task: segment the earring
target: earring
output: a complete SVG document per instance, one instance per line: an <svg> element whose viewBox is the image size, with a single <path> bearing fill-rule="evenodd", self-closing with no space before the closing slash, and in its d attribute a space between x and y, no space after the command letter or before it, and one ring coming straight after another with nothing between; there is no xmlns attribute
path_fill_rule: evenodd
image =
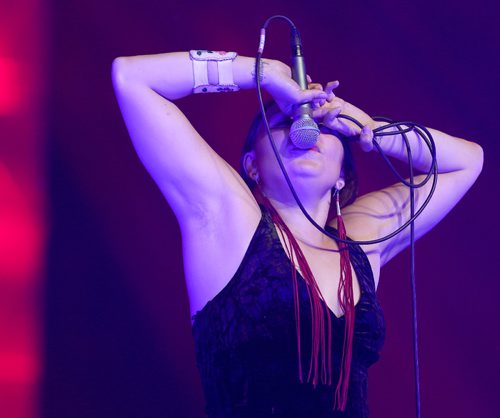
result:
<svg viewBox="0 0 500 418"><path fill-rule="evenodd" d="M340 192L345 186L345 182L343 178L339 178L336 183L335 186L335 192L334 192L336 200L337 223L338 224L339 236L340 238L345 240L345 237L346 233L344 223L342 217L340 206Z"/></svg>

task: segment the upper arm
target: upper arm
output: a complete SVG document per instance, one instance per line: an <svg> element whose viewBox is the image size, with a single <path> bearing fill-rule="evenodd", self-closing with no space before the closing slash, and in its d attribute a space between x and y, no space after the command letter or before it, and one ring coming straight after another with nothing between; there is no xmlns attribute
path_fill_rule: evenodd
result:
<svg viewBox="0 0 500 418"><path fill-rule="evenodd" d="M365 195L357 199L354 203L343 210L343 215L347 230L352 237L357 240L372 240L385 236L403 225L410 218L410 191L405 185L400 183ZM471 156L472 161L478 162L459 170L439 174L435 191L429 203L415 222L415 238L418 239L434 227L458 202L472 185L480 173L482 166L482 151L480 147L474 144L476 156ZM410 228L406 228L396 236L384 242L370 246L369 251L373 253L378 253L381 265L383 265L409 245ZM432 186L432 178L424 187L415 190L415 211L417 211L428 195ZM421 175L414 178L415 183L421 182L425 176Z"/></svg>
<svg viewBox="0 0 500 418"><path fill-rule="evenodd" d="M204 141L185 116L174 103L166 99L142 82L139 82L128 76L124 58L113 63L113 82L121 111L134 146L140 159L163 193L180 222L187 221L212 207L223 205L225 199L231 199L252 206L251 194L239 175Z"/></svg>

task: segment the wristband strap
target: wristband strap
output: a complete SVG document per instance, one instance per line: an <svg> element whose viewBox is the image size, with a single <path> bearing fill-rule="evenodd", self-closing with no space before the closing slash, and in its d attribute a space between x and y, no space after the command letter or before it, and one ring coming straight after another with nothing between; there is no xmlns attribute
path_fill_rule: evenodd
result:
<svg viewBox="0 0 500 418"><path fill-rule="evenodd" d="M239 87L233 81L232 63L237 56L236 52L215 51L205 50L190 50L190 58L193 64L193 72L194 80L193 93L202 93L219 92L238 91ZM208 76L208 61L217 62L218 80L218 84L210 84Z"/></svg>

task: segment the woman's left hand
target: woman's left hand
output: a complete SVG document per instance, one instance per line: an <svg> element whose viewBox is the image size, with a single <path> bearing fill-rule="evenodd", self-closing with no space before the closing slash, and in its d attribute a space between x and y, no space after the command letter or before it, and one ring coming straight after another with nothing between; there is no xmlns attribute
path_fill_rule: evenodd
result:
<svg viewBox="0 0 500 418"><path fill-rule="evenodd" d="M339 81L332 81L327 84L324 90L327 94L326 99L312 101L313 112L312 114L314 119L319 120L328 128L348 137L359 137L361 148L367 152L373 150L373 133L372 129L376 126L376 122L368 115L360 109L338 97L333 92L339 85ZM339 118L339 114L347 115L357 120L363 125L362 129L357 125L347 119ZM323 90L323 87L317 83L311 83L308 88L313 89Z"/></svg>

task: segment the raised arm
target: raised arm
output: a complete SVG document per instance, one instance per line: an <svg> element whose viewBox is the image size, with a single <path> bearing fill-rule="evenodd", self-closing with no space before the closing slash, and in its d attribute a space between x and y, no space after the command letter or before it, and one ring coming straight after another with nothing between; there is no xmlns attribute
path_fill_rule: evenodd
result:
<svg viewBox="0 0 500 418"><path fill-rule="evenodd" d="M165 196L181 223L202 214L208 208L221 203L223 196L244 196L247 192L235 172L213 150L200 136L185 116L172 101L191 94L193 89L193 73L191 61L187 52L178 52L143 56L121 57L114 60L112 70L113 83L120 108L134 146L141 160ZM253 86L253 58L237 57L233 64L234 81L242 88L249 88Z"/></svg>
<svg viewBox="0 0 500 418"><path fill-rule="evenodd" d="M187 51L154 55L122 57L113 60L112 77L117 99L124 119L135 148L141 160L165 196L181 223L214 211L219 207L231 204L241 205L241 209L246 210L248 205L257 207L248 189L237 173L203 140L185 116L172 101L191 94L194 86L192 62ZM274 60L264 60L262 85L283 107L317 98L321 92L313 91L302 92L298 86L290 77L290 69L281 62ZM236 85L243 89L254 87L254 58L237 56L232 65L233 78ZM210 84L218 84L217 63L209 62L208 75Z"/></svg>
<svg viewBox="0 0 500 418"><path fill-rule="evenodd" d="M436 144L436 152L439 175L435 191L428 205L415 222L415 232L417 240L436 225L458 202L473 184L481 172L483 160L482 148L478 144L454 137L434 129L429 129ZM372 238L377 238L393 231L409 219L410 213L410 204L409 189L404 185L399 183L390 187L362 196L345 212L354 224L353 228L360 236L364 234L361 217L368 219L365 225ZM380 255L381 266L409 245L409 227L395 237L378 245L376 249ZM412 152L413 162L415 169L421 171L427 171L431 163L430 155L419 134L411 132L408 136ZM385 137L380 140L380 146L387 155L407 162L406 150L400 135ZM424 186L415 190L416 211L430 192L432 180ZM421 182L426 175L420 175L413 178L416 183Z"/></svg>
<svg viewBox="0 0 500 418"><path fill-rule="evenodd" d="M439 176L436 189L429 204L415 222L416 239L421 237L436 225L457 203L473 184L481 172L483 161L483 150L478 144L452 136L434 129L429 129L436 144L436 153ZM344 218L350 235L357 240L370 240L379 238L395 230L410 218L410 191L405 185L399 183L392 186L362 196L343 210ZM326 117L331 127L350 135L360 135L361 145L366 151L371 149L372 130L386 124L373 121L368 115L352 105L338 98L330 98L330 101L323 112L332 114L330 118ZM409 245L409 227L392 239L380 244L366 247L370 253L378 253L381 266ZM431 164L431 156L423 140L415 130L407 134L411 149L413 166L417 171L427 172ZM406 148L401 135L396 133L391 136L385 136L379 139L379 143L385 155L407 162ZM424 187L415 190L416 211L429 193L432 181L429 181ZM352 116L365 126L363 131L344 120L334 117L340 112ZM414 178L415 183L421 182L426 175L419 175Z"/></svg>

